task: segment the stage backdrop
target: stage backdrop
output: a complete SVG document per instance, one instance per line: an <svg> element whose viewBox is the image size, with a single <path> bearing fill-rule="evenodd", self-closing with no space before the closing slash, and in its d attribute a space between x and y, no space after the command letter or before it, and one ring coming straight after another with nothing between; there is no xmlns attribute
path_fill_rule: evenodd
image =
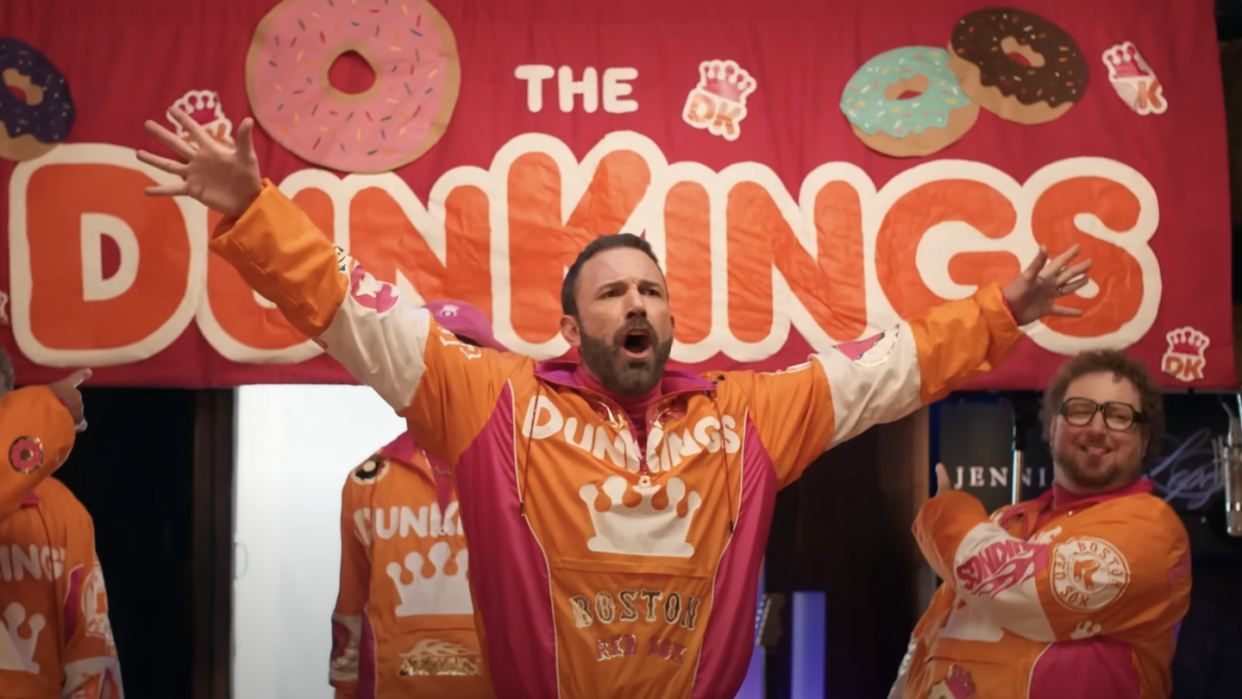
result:
<svg viewBox="0 0 1242 699"><path fill-rule="evenodd" d="M23 383L58 378L68 366L92 365L98 385L213 386L273 382L345 382L351 380L205 247L217 217L193 202L148 199L142 187L171 178L136 162L135 149L160 147L141 127L181 104L225 143L245 116L258 116L257 147L264 173L301 204L328 235L411 299L463 299L485 310L503 343L542 359L567 350L558 333L560 279L577 250L594 235L624 231L646 234L665 265L677 325L673 361L679 367L779 369L994 281L1006 282L1045 244L1056 253L1077 242L1094 262L1093 283L1067 302L1085 315L1036 325L1013 361L974 384L978 388L1038 388L1065 355L1099 346L1131 347L1172 387L1233 387L1228 188L1222 98L1211 0L1045 0L1002 8L978 0L821 2L817 0L579 2L568 0L269 0L61 0L0 4L0 113L11 138L1 141L5 242L0 277L10 326L0 331Z"/></svg>

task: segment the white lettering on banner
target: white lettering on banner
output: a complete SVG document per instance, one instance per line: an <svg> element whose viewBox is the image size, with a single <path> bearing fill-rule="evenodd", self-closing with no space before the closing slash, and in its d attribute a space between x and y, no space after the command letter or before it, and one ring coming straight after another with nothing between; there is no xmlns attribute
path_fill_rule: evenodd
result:
<svg viewBox="0 0 1242 699"><path fill-rule="evenodd" d="M632 93L633 86L628 83L638 78L638 70L630 67L612 67L604 69L601 86L596 67L583 68L581 80L574 80L574 69L567 65L555 70L552 65L526 64L517 66L514 73L516 79L527 81L527 107L530 112L537 113L543 109L543 81L556 76L559 108L563 112L568 113L574 111L574 95L582 95L582 110L593 114L599 106L601 91L604 111L617 114L637 111L639 105L635 100L622 98Z"/></svg>
<svg viewBox="0 0 1242 699"><path fill-rule="evenodd" d="M12 544L10 545L0 545L0 581L9 582L27 579L53 581L59 579L63 573L66 552L64 548L52 548L46 545L40 547L35 544L27 545Z"/></svg>
<svg viewBox="0 0 1242 699"><path fill-rule="evenodd" d="M614 466L636 472L640 470L639 449L628 426L618 430L615 439L603 424L592 425L584 419L580 433L578 417L565 418L557 407L546 397L537 396L528 403L522 422L522 436L540 440L557 437L602 461L607 458ZM741 439L736 430L739 423L733 415L722 415L724 429L715 416L705 416L692 427L666 434L664 427L653 427L649 433L646 446L646 462L651 472L670 471L680 465L683 459L704 452L717 453L723 444L726 453L733 454L741 450Z"/></svg>
<svg viewBox="0 0 1242 699"><path fill-rule="evenodd" d="M374 532L382 539L387 540L397 536L404 539L409 537L412 533L419 538L432 537L456 537L460 531L458 503L453 500L442 513L438 503L420 507L417 512L408 506L396 506L376 508L359 508L354 514L356 533L364 544L370 545L370 522L374 520Z"/></svg>
<svg viewBox="0 0 1242 699"><path fill-rule="evenodd" d="M133 230L126 222L114 216L103 214L88 213L81 216L82 283L84 299L90 301L106 300L117 297L129 289L135 281L140 260L140 247ZM119 269L108 278L104 278L102 258L102 237L112 238L119 250Z"/></svg>
<svg viewBox="0 0 1242 699"><path fill-rule="evenodd" d="M1020 183L995 167L968 161L940 160L923 163L897 175L878 190L865 172L851 163L834 162L819 166L806 176L795 199L770 167L750 161L716 171L694 162L669 163L653 140L631 131L606 136L579 161L565 142L545 134L522 134L499 148L488 170L468 165L447 170L437 181L423 203L395 173L339 177L324 170L307 169L290 174L279 186L286 195L316 189L330 202L335 244L350 249L353 202L381 192L406 217L428 253L443 267L447 259L446 202L456 191L482 192L487 208L489 269L493 324L498 339L515 351L539 359L561 356L569 347L559 335L532 338L514 316L529 305L530 281L513 276L510 206L531 206L510 196L511 172L527 166L534 155L553 168L560 181L560 211L571 212L578 206L603 160L620 152L651 176L618 230L641 231L670 268L701 265L704 285L702 333L674 343L672 359L684 363L703 362L721 353L737 362L759 362L774 356L786 343L791 330L797 330L817 352L879 332L899 320L895 306L909 306L905 286L892 287L895 264L900 278L918 286L927 302L965 297L977 287L954 279L952 260L963 255L1001 254L1024 266L1038 251L1037 231L1074 235L1108 247L1109 255L1094 255L1097 271L1111 258L1127 270L1116 278L1136 280L1127 293L1099 295L1094 287L1078 292L1084 300L1095 294L1116 323L1095 331L1086 317L1066 333L1037 322L1026 329L1032 340L1047 350L1068 355L1096 347L1125 347L1141 339L1154 324L1162 293L1160 265L1148 243L1160 219L1155 191L1141 174L1120 162L1101 158L1074 158L1051 163ZM49 207L46 189L39 200L27 200L32 177L45 168L103 165L139 173L162 185L176 179L136 161L132 149L104 144L64 144L40 159L18 163L10 182L10 250L13 331L20 350L33 361L48 366L105 366L135 362L160 352L184 332L193 316L207 341L226 358L248 363L299 363L323 351L307 339L283 348L251 347L231 336L216 319L206 288L207 211L201 205L183 198L175 200L188 241L188 285L176 289L180 302L139 340L81 347L64 345L52 319L37 328L31 322L34 289L31 253L31 206ZM737 193L759 193L772 203L776 224L793 243L781 251L815 265L818 258L817 205L823 192L848 190L857 199L861 262L858 283L823 291L790 284L771 252L738 249L729 199ZM984 232L962 221L921 222L910 214L912 202L939 186L964 183L975 187L1009 210ZM666 214L666 207L687 188L703 193L704 248L693 259L678 251L669 260L669 243L685 233ZM771 293L758 298L764 318L754 331L733 303L753 292L739 289L736 265L757 255L771 271ZM1106 185L1122 197L1134 216L1117 218L1114 208L1092 209L1087 199L1064 196L1069 182L1079 189ZM816 307L848 294L857 294L859 323L834 330ZM409 300L422 300L410 280L398 269L391 280ZM50 280L37 286L46 308L50 297L73 293ZM161 249L143 250L143 267L161 265ZM1106 227L1101 217L1111 217L1125 223L1118 231ZM529 70L528 80L545 73ZM125 221L137 231L141 221ZM134 206L159 206L142 200ZM967 194L938 193L949 198Z"/></svg>
<svg viewBox="0 0 1242 699"><path fill-rule="evenodd" d="M541 111L543 106L542 85L544 80L551 78L556 74L553 67L549 65L519 65L515 70L515 78L527 81L527 107L530 112L537 113Z"/></svg>
<svg viewBox="0 0 1242 699"><path fill-rule="evenodd" d="M614 67L604 70L602 90L604 111L610 113L630 113L638 110L638 102L634 100L621 98L632 93L633 86L627 83L638 78L638 69L627 67Z"/></svg>
<svg viewBox="0 0 1242 699"><path fill-rule="evenodd" d="M568 66L561 66L557 73L560 111L567 113L572 112L574 107L574 95L582 95L583 112L594 113L598 106L598 86L596 68L588 67L583 71L583 75L580 81L573 80L573 69Z"/></svg>

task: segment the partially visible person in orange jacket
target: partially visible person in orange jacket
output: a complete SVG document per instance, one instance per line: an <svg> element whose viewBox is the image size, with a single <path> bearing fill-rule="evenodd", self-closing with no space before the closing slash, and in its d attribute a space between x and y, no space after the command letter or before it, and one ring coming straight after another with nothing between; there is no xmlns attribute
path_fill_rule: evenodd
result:
<svg viewBox="0 0 1242 699"><path fill-rule="evenodd" d="M82 399L78 386L92 375L90 369L82 369L56 383L46 386L33 386L14 390L15 380L10 358L0 348L0 449L4 450L0 457L8 466L0 469L0 522L15 512L25 497L32 492L64 462L73 447L76 434L86 428Z"/></svg>
<svg viewBox="0 0 1242 699"><path fill-rule="evenodd" d="M1162 392L1142 364L1116 351L1084 353L1064 365L1045 393L1042 416L1055 463L1054 488L1037 499L1000 509L990 518L977 498L953 489L944 465L938 465L938 494L922 507L913 528L922 552L944 582L915 630L889 699L1104 699L1167 699L1172 690L1171 669L1178 626L1188 610L1191 585L1190 542L1181 520L1164 501L1152 495L1152 481L1142 477L1143 462L1160 440L1163 421Z"/></svg>
<svg viewBox="0 0 1242 699"><path fill-rule="evenodd" d="M91 375L90 369L79 370L56 384L14 390L11 363L0 353L0 446L8 451L0 470L0 699L123 699L120 670L110 625L103 574L95 554L93 522L84 507L59 480L50 477L70 453L76 433L85 429L82 399L77 387Z"/></svg>
<svg viewBox="0 0 1242 699"><path fill-rule="evenodd" d="M344 486L341 519L342 557L339 594L332 620L333 643L330 677L337 699L493 699L494 694L481 649L468 579L468 554L450 468L429 457L407 431L350 472ZM483 313L469 303L449 300L428 303L426 309L462 343L504 351L508 350L496 340Z"/></svg>

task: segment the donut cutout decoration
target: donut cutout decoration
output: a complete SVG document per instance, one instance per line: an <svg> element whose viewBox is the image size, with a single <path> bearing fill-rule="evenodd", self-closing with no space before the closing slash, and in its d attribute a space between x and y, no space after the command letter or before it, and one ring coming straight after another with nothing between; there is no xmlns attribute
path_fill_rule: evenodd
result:
<svg viewBox="0 0 1242 699"><path fill-rule="evenodd" d="M47 58L31 46L14 38L0 37L0 70L6 89L0 90L0 119L3 123L4 132L0 134L0 158L20 162L35 159L49 152L70 135L76 114L66 79Z"/></svg>
<svg viewBox="0 0 1242 699"><path fill-rule="evenodd" d="M894 157L914 157L932 154L957 141L973 127L978 117L979 106L964 95L955 76L947 67L949 56L943 48L915 46L888 51L866 62L849 80L843 93L840 105L856 136L872 150Z"/></svg>
<svg viewBox="0 0 1242 699"><path fill-rule="evenodd" d="M39 469L44 461L44 451L41 441L36 437L24 436L16 439L12 444L9 451L9 459L11 467L16 471L23 474L29 474Z"/></svg>
<svg viewBox="0 0 1242 699"><path fill-rule="evenodd" d="M418 159L442 137L451 118L460 89L460 65L453 31L433 5L425 0L284 0L267 14L256 29L247 58L246 82L249 101L259 124L281 146L310 163L343 172L374 173L390 171ZM332 85L328 71L346 53L356 53L375 75L372 84L360 93L345 92Z"/></svg>
<svg viewBox="0 0 1242 699"><path fill-rule="evenodd" d="M1008 8L991 8L967 14L955 26L950 44L949 68L957 77L964 92L983 108L1004 119L1026 125L1046 123L1062 116L1081 100L1086 90L1088 75L1087 63L1074 39L1062 28L1030 12Z"/></svg>

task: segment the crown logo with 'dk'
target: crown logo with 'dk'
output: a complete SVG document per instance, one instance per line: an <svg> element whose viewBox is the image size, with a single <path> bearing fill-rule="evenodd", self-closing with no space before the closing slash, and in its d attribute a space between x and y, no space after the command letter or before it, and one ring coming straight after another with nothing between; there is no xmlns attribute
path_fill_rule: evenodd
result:
<svg viewBox="0 0 1242 699"><path fill-rule="evenodd" d="M1109 71L1109 79L1119 97L1140 115L1160 114L1167 110L1167 102L1164 98L1160 81L1132 42L1127 41L1111 47L1103 53L1102 59Z"/></svg>
<svg viewBox="0 0 1242 699"><path fill-rule="evenodd" d="M685 122L696 128L706 129L711 133L731 141L736 140L740 134L740 123L747 115L746 100L757 88L757 82L750 73L731 60L711 60L702 62L699 67L700 76L697 86L690 91L682 115Z"/></svg>
<svg viewBox="0 0 1242 699"><path fill-rule="evenodd" d="M604 480L602 490L609 500L609 508L602 512L595 505L601 489L591 482L581 487L580 496L587 506L596 535L587 542L590 551L646 556L665 556L687 558L693 555L694 547L686 541L693 516L703 502L699 493L692 491L687 496L685 483L679 478L671 477L665 487L668 503L663 509L656 509L651 501L661 488L651 483L650 477L643 475L632 489L642 497L641 502L633 507L626 507L622 500L629 485L623 476L611 476ZM676 510L684 498L687 504L686 515L680 516Z"/></svg>
<svg viewBox="0 0 1242 699"><path fill-rule="evenodd" d="M420 552L411 552L405 557L404 566L396 562L389 562L386 571L396 586L400 602L396 610L396 616L403 617L426 615L469 615L474 613L467 576L468 564L468 551L464 548L458 551L455 560L456 573L448 574L445 567L451 556L450 543L441 541L433 545L428 552L427 559L435 569L430 577L424 577L424 558ZM408 585L402 580L407 573L413 577Z"/></svg>
<svg viewBox="0 0 1242 699"><path fill-rule="evenodd" d="M28 621L26 609L20 603L14 602L6 606L0 626L0 670L14 670L38 674L41 667L34 661L40 633L46 627L46 619L40 614L31 615ZM29 638L23 638L20 630L24 622L29 632Z"/></svg>
<svg viewBox="0 0 1242 699"><path fill-rule="evenodd" d="M1191 327L1184 327L1173 330L1166 334L1168 348L1162 359L1161 365L1162 371L1184 382L1190 382L1203 379L1206 361L1205 353L1210 344L1210 338L1205 334Z"/></svg>
<svg viewBox="0 0 1242 699"><path fill-rule="evenodd" d="M174 102L172 106L185 112L197 123L202 126L213 139L222 144L233 145L232 134L233 125L223 112L221 100L217 92L208 90L190 90ZM193 138L186 129L169 115L166 117L173 123L178 137L195 146Z"/></svg>

